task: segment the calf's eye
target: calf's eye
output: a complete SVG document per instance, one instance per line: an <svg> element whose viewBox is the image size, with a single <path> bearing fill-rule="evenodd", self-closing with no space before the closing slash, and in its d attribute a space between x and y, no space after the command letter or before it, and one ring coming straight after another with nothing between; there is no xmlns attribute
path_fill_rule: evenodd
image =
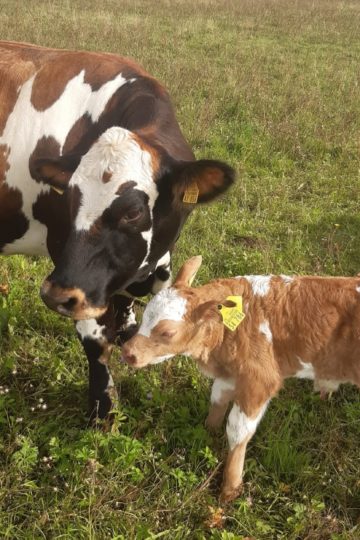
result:
<svg viewBox="0 0 360 540"><path fill-rule="evenodd" d="M166 330L161 333L161 337L168 338L170 338L174 336L177 332L176 330Z"/></svg>

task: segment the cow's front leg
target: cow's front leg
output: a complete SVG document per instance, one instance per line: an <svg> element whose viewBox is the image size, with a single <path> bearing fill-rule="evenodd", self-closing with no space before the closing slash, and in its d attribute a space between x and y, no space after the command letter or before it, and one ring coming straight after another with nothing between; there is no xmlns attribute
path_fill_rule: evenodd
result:
<svg viewBox="0 0 360 540"><path fill-rule="evenodd" d="M116 392L111 374L109 370L108 363L112 347L113 337L109 335L109 330L106 325L101 323L101 320L90 319L76 322L76 329L80 340L84 348L89 364L89 414L91 420L98 418L103 419L107 416L111 409L113 400L116 395Z"/></svg>

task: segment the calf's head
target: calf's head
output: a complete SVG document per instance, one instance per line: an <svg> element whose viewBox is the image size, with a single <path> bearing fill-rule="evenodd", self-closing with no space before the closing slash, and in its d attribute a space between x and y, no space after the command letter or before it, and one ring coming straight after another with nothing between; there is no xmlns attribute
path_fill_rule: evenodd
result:
<svg viewBox="0 0 360 540"><path fill-rule="evenodd" d="M68 200L70 232L63 249L54 257L55 268L42 285L41 296L49 307L62 314L77 319L97 317L104 313L111 295L137 281L143 281L155 268L157 260L173 246L187 217L194 206L183 201L185 192L192 186L196 185L198 192L198 202L208 202L228 188L234 180L233 170L221 162L206 160L190 162L174 162L162 148L150 145L138 135L119 127L113 127L104 132L84 156L62 156L56 160L40 159L34 164L35 178L57 189L64 190Z"/></svg>
<svg viewBox="0 0 360 540"><path fill-rule="evenodd" d="M197 289L192 289L191 284L202 262L201 256L197 256L187 260L180 270L172 287L161 291L151 299L144 312L142 322L138 332L135 336L125 343L122 349L122 360L135 368L139 368L158 363L171 358L178 354L183 354L197 358L201 357L215 346L215 341L221 338L223 331L222 319L216 301L204 299Z"/></svg>

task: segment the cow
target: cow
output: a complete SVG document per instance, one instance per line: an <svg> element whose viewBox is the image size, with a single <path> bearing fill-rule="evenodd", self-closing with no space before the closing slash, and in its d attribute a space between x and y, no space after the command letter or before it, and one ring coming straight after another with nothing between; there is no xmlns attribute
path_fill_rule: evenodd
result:
<svg viewBox="0 0 360 540"><path fill-rule="evenodd" d="M91 417L105 418L111 410L113 383L108 366L109 353L115 340L125 341L137 329L133 308L134 297L156 292L170 283L170 258L174 245L189 214L198 203L206 203L225 192L234 181L234 170L226 164L215 160L197 160L181 132L168 94L162 85L133 61L114 54L53 49L22 43L1 41L0 46L0 253L50 256L55 268L41 285L41 297L48 307L58 313L73 318L89 363L89 408Z"/></svg>
<svg viewBox="0 0 360 540"><path fill-rule="evenodd" d="M241 276L230 279L219 279L193 289L191 284L201 263L201 256L188 259L179 272L173 287L161 291L151 299L145 310L139 332L126 342L122 350L122 359L135 369L165 361L177 354L195 358L202 372L215 379L211 394L211 405L206 422L210 429L220 428L230 402L234 402L227 420L226 429L230 451L227 458L221 495L222 502L232 501L240 493L246 447L264 414L269 403L282 386L284 379L292 377L313 379L315 390L320 391L323 397L337 389L341 383L349 382L360 387L360 278L333 278L310 276Z"/></svg>

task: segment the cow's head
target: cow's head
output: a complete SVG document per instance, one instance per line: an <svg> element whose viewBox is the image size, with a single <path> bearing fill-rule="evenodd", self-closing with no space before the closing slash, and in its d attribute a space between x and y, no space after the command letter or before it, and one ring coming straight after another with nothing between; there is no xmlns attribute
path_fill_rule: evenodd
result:
<svg viewBox="0 0 360 540"><path fill-rule="evenodd" d="M228 166L217 161L205 160L178 163L170 159L159 147L151 146L138 135L119 127L113 127L104 132L84 156L63 156L55 160L39 159L34 166L37 178L59 190L65 190L65 195L69 200L71 232L63 249L55 261L55 268L42 285L41 292L42 298L49 307L62 314L78 320L100 316L106 309L110 296L134 282L144 280L155 267L157 260L174 245L183 224L195 204L183 202L185 192L194 184L198 190L198 203L208 202L225 191L234 180L233 170Z"/></svg>

